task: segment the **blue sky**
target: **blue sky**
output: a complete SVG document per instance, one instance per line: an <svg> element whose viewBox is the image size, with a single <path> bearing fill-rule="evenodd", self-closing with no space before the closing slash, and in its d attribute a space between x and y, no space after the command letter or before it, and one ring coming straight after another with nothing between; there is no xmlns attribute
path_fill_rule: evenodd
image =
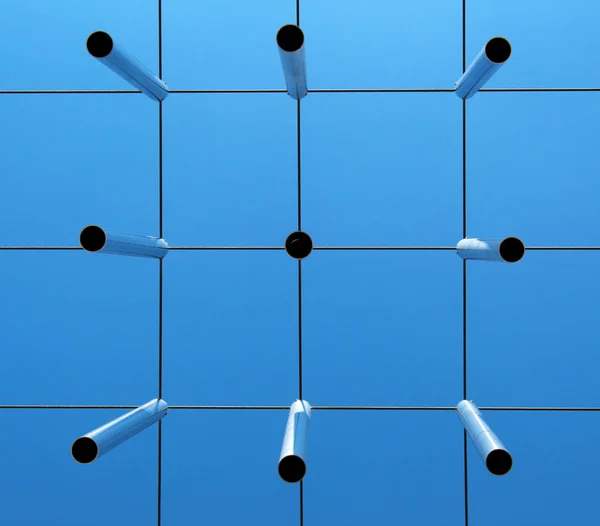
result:
<svg viewBox="0 0 600 526"><path fill-rule="evenodd" d="M453 250L389 251L315 250L302 264L303 395L314 406L454 406L463 398L462 263ZM311 93L301 102L302 226L317 246L454 246L462 236L462 102L452 93ZM2 361L0 372L0 405L141 405L158 395L159 263L153 260L89 254L79 250L0 250ZM80 229L89 224L142 235L159 235L158 104L140 94L0 94L2 171L0 199L0 246L77 246ZM290 405L298 395L298 263L282 251L171 251L163 262L163 398L171 405ZM268 94L171 94L163 104L163 236L171 246L280 246L297 227L296 103L284 93ZM600 92L481 92L467 102L467 234L471 237L519 236L528 247L600 246L598 196ZM598 251L531 250L515 265L467 263L467 397L483 407L598 407ZM464 526L463 428L454 411L313 411L303 498L304 524ZM118 409L1 409L3 462L0 504L4 524L73 526L157 524L157 429L156 425L89 465L78 465L69 454L72 440L125 412ZM162 525L299 525L299 486L281 482L276 467L287 416L286 410L172 410L162 425ZM309 88L451 88L462 73L462 1L301 0L300 24L305 33ZM600 425L598 412L482 411L514 457L513 471L501 478L488 474L472 445L468 443L469 525L580 526L594 523ZM156 0L24 0L0 6L3 71L0 90L130 89L129 85L88 55L84 44L91 31L104 30L154 71L158 71L158 12ZM171 89L285 89L275 40L278 27L296 20L294 0L162 0L163 78ZM591 66L600 7L591 0L493 0L467 3L466 48L468 64L490 37L502 35L512 42L513 55L485 87L600 87L600 69Z"/></svg>

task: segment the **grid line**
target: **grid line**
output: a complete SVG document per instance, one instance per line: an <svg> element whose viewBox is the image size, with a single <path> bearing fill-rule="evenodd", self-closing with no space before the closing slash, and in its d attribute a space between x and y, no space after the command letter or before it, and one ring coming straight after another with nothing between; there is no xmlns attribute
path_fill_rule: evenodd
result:
<svg viewBox="0 0 600 526"><path fill-rule="evenodd" d="M157 522L158 526L162 525L161 524L162 496L162 418L158 422L158 450L157 467L158 465L157 474Z"/></svg>
<svg viewBox="0 0 600 526"><path fill-rule="evenodd" d="M452 251L456 250L456 246L315 246L312 250L319 251L323 250L332 251L338 250L343 251ZM286 247L280 246L174 246L167 249L170 251L206 251L211 250L234 251L244 250L257 251L284 251ZM533 246L531 247L526 247L526 251L600 251L600 246ZM43 250L50 251L54 250L58 251L63 250L84 250L79 246L16 246L0 246L0 250Z"/></svg>
<svg viewBox="0 0 600 526"><path fill-rule="evenodd" d="M301 104L299 99L297 102L297 188L298 226L298 231L302 231L302 224L301 220L302 216L301 211Z"/></svg>
<svg viewBox="0 0 600 526"><path fill-rule="evenodd" d="M321 89L307 89L308 93L453 93L456 88L359 88L353 89L323 88ZM0 95L56 94L141 94L141 90L125 90L61 89L49 90L0 90ZM600 87L509 87L505 88L480 88L477 93L496 92L600 92ZM174 94L258 94L277 93L284 94L288 92L283 89L239 89L235 90L219 89L183 89L179 90L168 90L169 95Z"/></svg>
<svg viewBox="0 0 600 526"><path fill-rule="evenodd" d="M159 261L159 300L158 369L158 398L162 400L163 382L163 283L163 261L161 257ZM159 157L158 161L159 181L159 238L163 238L163 100L158 100L159 112ZM162 418L158 423L158 447L157 470L157 525L161 526L162 506ZM163 66L162 55L162 0L158 0L158 66L159 78L162 79L162 70Z"/></svg>
<svg viewBox="0 0 600 526"><path fill-rule="evenodd" d="M298 261L298 335L299 339L298 352L299 395L299 399L302 399L303 393L303 357L302 353L303 349L302 332L302 261Z"/></svg>
<svg viewBox="0 0 600 526"><path fill-rule="evenodd" d="M298 260L298 318L299 328L298 326L299 342L298 358L299 364L299 399L303 398L303 385L302 336L302 261ZM301 200L302 196L301 189L301 101L298 97L297 106L297 162L298 184L297 192L298 192L297 200L298 212L298 231L302 231L301 215ZM303 480L300 480L299 497L299 525L303 526L304 522L304 501ZM300 27L300 0L296 0L296 25Z"/></svg>
<svg viewBox="0 0 600 526"><path fill-rule="evenodd" d="M456 406L311 406L311 410L322 411L456 411ZM136 409L140 405L103 405L51 404L13 405L12 404L0 405L0 410L21 409L126 409ZM481 406L477 408L482 411L510 411L557 412L600 412L600 407L537 407L515 406ZM251 406L241 405L169 405L167 410L276 410L289 411L290 405Z"/></svg>
<svg viewBox="0 0 600 526"><path fill-rule="evenodd" d="M463 428L463 460L464 482L464 493L465 497L464 500L465 522L465 526L468 526L469 522L469 517L468 494L468 445L467 432L465 428Z"/></svg>
<svg viewBox="0 0 600 526"><path fill-rule="evenodd" d="M462 99L462 104L462 216L462 235L463 239L467 237L467 183L466 178L467 174L466 125L466 99ZM462 280L463 284L462 288L463 318L462 326L463 334L463 399L467 398L467 269L466 260L462 260ZM464 500L465 526L469 526L468 485L468 459L467 436L466 429L463 427L463 456ZM465 73L467 65L466 58L466 0L462 0L462 72Z"/></svg>

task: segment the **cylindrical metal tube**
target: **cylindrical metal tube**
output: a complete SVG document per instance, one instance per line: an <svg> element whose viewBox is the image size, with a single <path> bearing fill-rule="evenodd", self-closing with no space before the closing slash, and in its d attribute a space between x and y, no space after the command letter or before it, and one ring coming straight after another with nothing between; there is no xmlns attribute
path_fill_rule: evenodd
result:
<svg viewBox="0 0 600 526"><path fill-rule="evenodd" d="M502 37L495 37L489 40L470 65L465 72L456 83L456 95L463 99L467 99L473 96L509 58L511 54L511 46L508 40Z"/></svg>
<svg viewBox="0 0 600 526"><path fill-rule="evenodd" d="M96 252L108 254L126 255L136 257L163 258L168 252L168 245L166 241L162 239L152 237L121 233L110 230L105 230L98 226L94 225L89 225L82 230L80 234L80 243L83 249L89 252Z"/></svg>
<svg viewBox="0 0 600 526"><path fill-rule="evenodd" d="M110 35L103 31L96 31L89 36L87 40L87 48L90 54L104 64L110 69L154 100L161 101L167 97L168 93L167 85L139 61L115 43Z"/></svg>
<svg viewBox="0 0 600 526"><path fill-rule="evenodd" d="M462 422L478 452L484 461L488 470L495 475L503 475L509 472L512 466L512 457L502 443L483 419L479 410L471 401L463 400L457 406L458 414Z"/></svg>
<svg viewBox="0 0 600 526"><path fill-rule="evenodd" d="M276 39L283 68L288 94L294 99L299 100L307 95L307 83L306 64L304 42L304 33L298 26L289 24L282 27L278 31Z"/></svg>
<svg viewBox="0 0 600 526"><path fill-rule="evenodd" d="M149 402L75 440L71 447L72 456L78 462L84 464L90 463L131 437L139 433L157 421L161 419L167 414L168 406L163 399L154 399Z"/></svg>
<svg viewBox="0 0 600 526"><path fill-rule="evenodd" d="M284 481L291 483L296 483L303 479L306 472L306 463L305 459L308 430L310 420L311 408L309 403L303 400L296 400L291 406L283 441L278 468L279 474Z"/></svg>
<svg viewBox="0 0 600 526"><path fill-rule="evenodd" d="M469 238L459 241L456 247L457 253L462 259L476 259L501 262L514 263L522 259L525 252L525 247L522 241L515 237L508 237L503 239L487 239Z"/></svg>

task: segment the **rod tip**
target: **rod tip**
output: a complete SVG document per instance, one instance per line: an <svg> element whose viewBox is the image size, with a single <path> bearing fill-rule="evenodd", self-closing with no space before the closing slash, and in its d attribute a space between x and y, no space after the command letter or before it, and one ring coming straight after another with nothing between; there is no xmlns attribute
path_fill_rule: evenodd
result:
<svg viewBox="0 0 600 526"><path fill-rule="evenodd" d="M85 464L90 463L96 459L98 455L98 447L95 441L91 438L83 436L79 438L72 444L71 451L73 457L78 463Z"/></svg>
<svg viewBox="0 0 600 526"><path fill-rule="evenodd" d="M497 64L501 64L507 61L511 54L511 46L508 40L502 37L494 37L488 41L485 47L485 53L488 59L493 62Z"/></svg>
<svg viewBox="0 0 600 526"><path fill-rule="evenodd" d="M96 58L104 58L109 55L113 48L113 39L109 34L103 31L97 31L91 34L90 34L87 40L87 49L92 56Z"/></svg>
<svg viewBox="0 0 600 526"><path fill-rule="evenodd" d="M299 50L302 46L304 42L304 32L296 25L288 24L280 28L277 34L277 45L283 50L287 52L294 52Z"/></svg>
<svg viewBox="0 0 600 526"><path fill-rule="evenodd" d="M302 259L307 257L311 252L313 248L313 242L309 235L304 232L298 231L290 234L286 240L285 245L286 252L292 257L296 259Z"/></svg>
<svg viewBox="0 0 600 526"><path fill-rule="evenodd" d="M509 472L512 466L512 458L508 451L501 449L497 449L492 451L487 455L486 460L486 466L490 473L494 474L499 476L504 475Z"/></svg>
<svg viewBox="0 0 600 526"><path fill-rule="evenodd" d="M504 261L511 263L519 261L523 256L525 252L525 247L522 241L515 237L508 237L501 242L499 248L500 255Z"/></svg>
<svg viewBox="0 0 600 526"><path fill-rule="evenodd" d="M302 480L306 472L306 465L304 461L301 457L294 455L289 455L282 458L279 463L278 469L280 477L286 482L291 483L296 483Z"/></svg>
<svg viewBox="0 0 600 526"><path fill-rule="evenodd" d="M83 229L80 234L80 243L83 249L89 252L96 252L102 249L106 243L106 235L102 228L91 224Z"/></svg>

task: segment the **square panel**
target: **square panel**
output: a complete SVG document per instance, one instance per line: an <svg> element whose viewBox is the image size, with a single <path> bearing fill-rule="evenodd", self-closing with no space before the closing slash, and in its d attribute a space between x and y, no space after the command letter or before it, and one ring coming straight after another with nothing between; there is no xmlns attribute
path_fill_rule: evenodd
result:
<svg viewBox="0 0 600 526"><path fill-rule="evenodd" d="M87 0L83 2L76 0L54 0L50 2L31 0L22 0L18 2L5 2L0 11L0 40L3 51L3 72L0 89L38 90L59 89L137 89L90 56L86 46L87 38L93 32L99 30L108 32L119 45L142 62L149 69L158 75L158 3L144 0Z"/></svg>
<svg viewBox="0 0 600 526"><path fill-rule="evenodd" d="M156 394L158 377L158 263L150 260L86 253L79 250L46 252L4 251L0 254L3 271L0 276L0 288L3 292L3 306L0 324L4 354L0 375L0 400L6 404L135 404L138 399L150 399Z"/></svg>
<svg viewBox="0 0 600 526"><path fill-rule="evenodd" d="M360 1L329 0L325 2L317 0L301 0L301 24L306 36L307 71L309 88L451 88L461 72L461 3L441 0L424 0L417 2L390 2L386 0L373 0L367 3Z"/></svg>
<svg viewBox="0 0 600 526"><path fill-rule="evenodd" d="M163 46L165 79L169 78L169 89L285 89L285 83L276 40L277 31L285 24L296 24L295 1L263 0L210 0L199 2L193 0L163 1Z"/></svg>
<svg viewBox="0 0 600 526"><path fill-rule="evenodd" d="M164 199L165 233L170 244L183 245L238 245L245 246L266 245L283 246L287 235L297 229L297 169L296 104L286 94L223 94L218 97L180 94L172 97L164 104Z"/></svg>
<svg viewBox="0 0 600 526"><path fill-rule="evenodd" d="M471 62L489 39L495 36L502 36L508 39L512 48L511 57L498 73L486 84L486 88L499 87L600 87L600 70L589 66L589 51L597 45L597 22L600 11L598 4L592 0L552 0L542 3L532 0L491 0L486 2L472 2L467 5L467 63Z"/></svg>
<svg viewBox="0 0 600 526"><path fill-rule="evenodd" d="M163 454L162 525L172 526L193 522L215 525L254 524L281 526L294 526L298 524L300 502L299 485L288 484L279 478L277 466L287 419L287 411L233 410L222 411L202 410L171 410L163 428Z"/></svg>
<svg viewBox="0 0 600 526"><path fill-rule="evenodd" d="M3 228L0 238L0 245L55 245L78 246L80 230L90 224L97 224L105 228L142 235L158 235L158 108L142 95L133 94L115 95L88 95L7 95L0 99L5 124L0 132L5 173L0 200L0 221L11 228Z"/></svg>
<svg viewBox="0 0 600 526"><path fill-rule="evenodd" d="M0 448L3 452L3 476L6 481L0 499L3 521L7 524L41 525L46 524L103 526L110 523L116 526L130 525L133 519L137 524L155 524L157 515L157 431L155 427L146 430L122 444L88 465L78 464L71 455L71 444L75 439L123 414L126 410L35 409L21 410L6 410L2 411L3 429L0 435Z"/></svg>
<svg viewBox="0 0 600 526"><path fill-rule="evenodd" d="M453 419L458 420L453 411L314 411L311 419L304 492L305 524L315 526L335 524L375 524L383 526L402 524L416 524L424 526L464 526L464 512L462 435Z"/></svg>
<svg viewBox="0 0 600 526"><path fill-rule="evenodd" d="M503 237L513 235L522 238L526 245L600 245L600 234L591 226L600 223L600 212L595 197L600 190L600 184L596 172L600 157L595 138L600 112L600 93L484 93L468 103L467 116L467 168L468 230L472 237Z"/></svg>
<svg viewBox="0 0 600 526"><path fill-rule="evenodd" d="M600 434L600 414L586 412L481 411L483 415L510 452L513 458L513 467L506 476L497 477L486 472L482 462L472 444L468 445L469 473L469 524L473 526L561 526L565 524L582 525L593 523L596 512L596 495L594 481L600 468L600 462L596 453Z"/></svg>
<svg viewBox="0 0 600 526"><path fill-rule="evenodd" d="M298 392L298 300L297 263L283 251L224 251L172 252L164 265L164 359L164 391L169 403L176 405L287 405L293 402Z"/></svg>
<svg viewBox="0 0 600 526"><path fill-rule="evenodd" d="M522 260L513 265L482 262L468 262L467 296L468 376L469 394L482 405L498 406L600 406L596 372L597 354L600 338L596 329L597 311L595 307L600 290L596 276L600 255L596 252L554 252L528 251Z"/></svg>
<svg viewBox="0 0 600 526"><path fill-rule="evenodd" d="M462 272L460 260L453 252L387 252L315 251L303 264L303 375L305 396L314 405L373 405L430 406L455 405L460 400L462 381Z"/></svg>
<svg viewBox="0 0 600 526"><path fill-rule="evenodd" d="M310 94L302 103L302 188L303 226L317 245L405 245L456 244L461 235L462 201L462 111L460 101L452 94Z"/></svg>

